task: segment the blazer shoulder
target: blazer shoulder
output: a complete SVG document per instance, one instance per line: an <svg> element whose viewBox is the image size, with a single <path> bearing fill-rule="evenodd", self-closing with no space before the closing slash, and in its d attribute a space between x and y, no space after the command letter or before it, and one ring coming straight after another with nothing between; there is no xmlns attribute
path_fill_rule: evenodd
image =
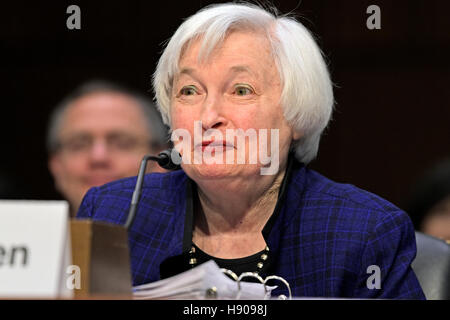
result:
<svg viewBox="0 0 450 320"><path fill-rule="evenodd" d="M360 230L361 232L368 233L381 226L387 224L404 225L410 230L412 223L410 218L407 213L390 202L377 195L350 184L335 182L312 170L307 169L305 173L305 185L301 203L311 209L312 211L317 212L317 208L326 208L331 209L330 214L334 216L344 225ZM328 219L328 212L322 215Z"/></svg>
<svg viewBox="0 0 450 320"><path fill-rule="evenodd" d="M165 173L150 173L145 175L144 180L142 187L143 192L148 189L155 190L153 189L170 190L174 191L178 189L182 185L183 185L187 178L186 174L181 170L177 170L177 171ZM116 191L129 191L133 192L135 188L137 180L137 176L133 176L117 180L95 188L98 194L105 194L110 193Z"/></svg>
<svg viewBox="0 0 450 320"><path fill-rule="evenodd" d="M77 213L77 218L92 218L100 220L105 220L116 223L120 221L124 220L124 213L128 210L138 177L128 177L108 183L98 187L91 188L86 194ZM182 170L165 173L152 173L145 175L141 195L141 203L153 199L159 202L166 203L172 201L174 195L181 194L180 190L185 187L187 176Z"/></svg>
<svg viewBox="0 0 450 320"><path fill-rule="evenodd" d="M387 200L369 191L360 188L352 184L335 182L312 170L307 170L307 182L308 186L307 190L312 194L320 194L322 197L332 199L345 201L347 205L373 211L386 212L384 213L404 211L399 208Z"/></svg>

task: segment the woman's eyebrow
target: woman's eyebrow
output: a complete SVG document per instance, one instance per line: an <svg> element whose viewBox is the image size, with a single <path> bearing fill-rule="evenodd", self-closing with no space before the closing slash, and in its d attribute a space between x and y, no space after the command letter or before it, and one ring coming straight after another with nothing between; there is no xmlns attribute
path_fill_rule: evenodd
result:
<svg viewBox="0 0 450 320"><path fill-rule="evenodd" d="M250 66L246 65L234 65L229 68L226 77L227 78L226 83L227 83L238 74L242 73L246 73L253 77L257 79L259 78L257 73L253 71L253 70ZM200 80L195 69L187 67L183 67L179 72L176 78L176 79L182 77L180 76L186 75L194 79L200 83L202 86L203 84L201 80L200 82Z"/></svg>
<svg viewBox="0 0 450 320"><path fill-rule="evenodd" d="M249 66L245 65L236 65L229 68L229 73L240 73L245 72L250 74L256 76L256 74ZM186 67L183 67L178 74L178 76L185 74L190 76L196 78L196 73L195 69Z"/></svg>
<svg viewBox="0 0 450 320"><path fill-rule="evenodd" d="M203 84L202 80L201 82L199 75L198 77L195 69L186 67L185 67L180 70L180 71L176 76L174 79L174 84L184 75L186 75L190 77L201 84L202 86Z"/></svg>
<svg viewBox="0 0 450 320"><path fill-rule="evenodd" d="M256 76L255 72L253 72L253 71L249 66L245 65L235 65L237 66L233 66L228 70L230 70L229 73L248 73L251 75Z"/></svg>
<svg viewBox="0 0 450 320"><path fill-rule="evenodd" d="M192 76L195 74L195 70L191 68L182 68L179 73L179 75L186 74Z"/></svg>

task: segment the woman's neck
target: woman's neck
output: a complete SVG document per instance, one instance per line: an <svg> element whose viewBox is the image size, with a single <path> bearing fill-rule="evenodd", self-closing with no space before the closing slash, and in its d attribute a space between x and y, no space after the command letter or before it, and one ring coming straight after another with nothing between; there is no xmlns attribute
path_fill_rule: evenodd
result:
<svg viewBox="0 0 450 320"><path fill-rule="evenodd" d="M265 242L261 232L273 212L277 202L279 191L286 171L282 168L276 176L259 176L257 181L247 182L244 186L239 182L240 190L233 189L233 185L229 183L211 188L203 188L199 185L194 224L193 241L204 251L217 257L228 258L234 258L249 255L265 248Z"/></svg>

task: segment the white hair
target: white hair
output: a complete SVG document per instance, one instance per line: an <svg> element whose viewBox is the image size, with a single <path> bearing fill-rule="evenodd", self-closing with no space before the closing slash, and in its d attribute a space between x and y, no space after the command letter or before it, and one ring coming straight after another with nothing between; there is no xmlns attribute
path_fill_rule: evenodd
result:
<svg viewBox="0 0 450 320"><path fill-rule="evenodd" d="M229 4L215 4L204 8L183 22L169 41L159 61L153 77L153 86L158 107L166 124L171 126L170 111L173 81L179 71L178 64L185 49L194 40L202 38L202 45L199 52L199 59L207 57L217 45L221 43L230 32L238 30L250 30L261 32L266 35L269 41L282 84L281 103L285 118L295 131L302 134L302 139L293 143L297 159L306 164L316 157L321 135L330 120L334 102L332 84L326 64L321 51L310 32L300 23L293 18L285 16L278 16L252 4Z"/></svg>

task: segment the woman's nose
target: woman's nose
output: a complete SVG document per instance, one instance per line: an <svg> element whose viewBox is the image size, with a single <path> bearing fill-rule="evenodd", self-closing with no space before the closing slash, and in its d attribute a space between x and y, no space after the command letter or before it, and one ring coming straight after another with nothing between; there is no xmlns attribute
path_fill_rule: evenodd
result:
<svg viewBox="0 0 450 320"><path fill-rule="evenodd" d="M202 126L204 130L213 129L218 129L222 127L227 125L227 120L224 114L226 107L223 100L220 96L216 95L209 95L206 99L204 103L202 108L202 112L201 116Z"/></svg>

